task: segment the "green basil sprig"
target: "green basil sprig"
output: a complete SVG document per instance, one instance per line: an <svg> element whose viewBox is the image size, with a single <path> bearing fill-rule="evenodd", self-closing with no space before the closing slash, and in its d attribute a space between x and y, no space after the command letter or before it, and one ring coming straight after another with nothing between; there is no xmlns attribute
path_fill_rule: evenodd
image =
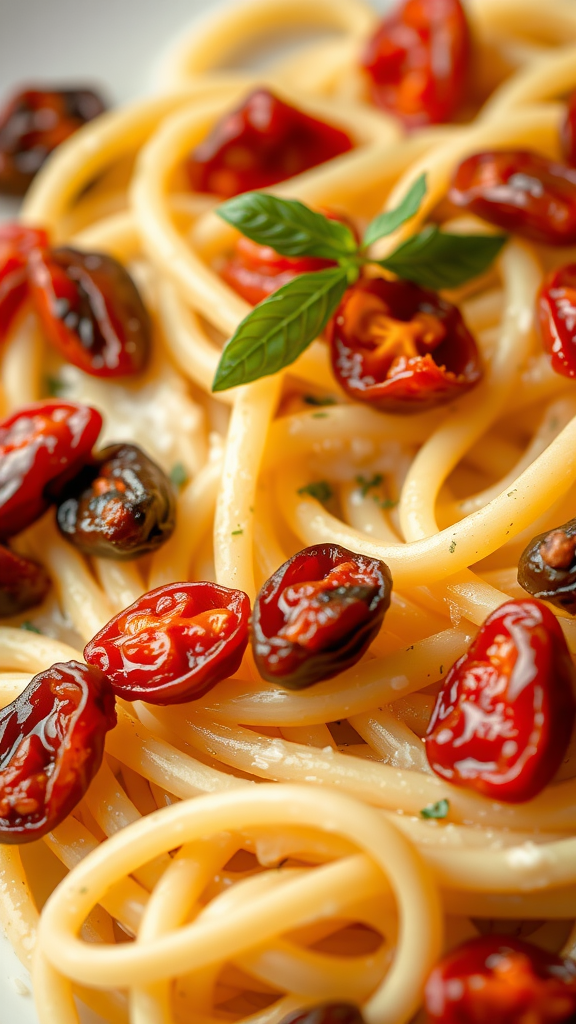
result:
<svg viewBox="0 0 576 1024"><path fill-rule="evenodd" d="M290 257L307 256L332 260L336 267L300 275L273 293L250 312L225 346L213 383L213 391L222 391L275 373L294 362L324 328L338 306L347 288L356 282L364 265L374 262L402 278L431 289L453 288L482 273L489 267L507 239L501 235L461 235L445 233L432 224L402 243L384 259L372 260L366 251L375 241L390 234L417 213L426 191L426 180L423 174L414 183L398 207L379 215L369 224L360 246L348 225L331 219L295 200L288 200L260 192L249 192L224 202L216 211L219 216L257 244L270 246L281 255Z"/></svg>

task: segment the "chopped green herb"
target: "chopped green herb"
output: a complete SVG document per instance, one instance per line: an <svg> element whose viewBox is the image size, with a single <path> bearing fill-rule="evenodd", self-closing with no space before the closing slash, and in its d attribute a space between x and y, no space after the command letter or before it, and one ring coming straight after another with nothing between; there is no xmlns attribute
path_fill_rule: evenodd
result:
<svg viewBox="0 0 576 1024"><path fill-rule="evenodd" d="M240 528L231 532L232 537L233 536L242 535L244 531Z"/></svg>
<svg viewBox="0 0 576 1024"><path fill-rule="evenodd" d="M20 628L27 631L41 635L41 630L36 627L31 621L25 620L20 624Z"/></svg>
<svg viewBox="0 0 576 1024"><path fill-rule="evenodd" d="M336 404L336 399L331 396L318 396L310 394L302 396L305 404L313 406L331 406Z"/></svg>
<svg viewBox="0 0 576 1024"><path fill-rule="evenodd" d="M180 488L184 486L188 481L189 475L185 466L181 462L177 462L172 468L170 472L170 477L171 481L175 487Z"/></svg>
<svg viewBox="0 0 576 1024"><path fill-rule="evenodd" d="M420 816L425 819L445 819L449 812L449 802L447 799L443 799L435 803L426 807L420 811Z"/></svg>
<svg viewBox="0 0 576 1024"><path fill-rule="evenodd" d="M396 507L398 505L398 501L390 498L380 499L377 495L373 495L373 500L379 505L381 509L385 510L389 510Z"/></svg>
<svg viewBox="0 0 576 1024"><path fill-rule="evenodd" d="M324 412L316 412L312 414L312 418L317 418L315 419L322 418L328 418L328 413Z"/></svg>
<svg viewBox="0 0 576 1024"><path fill-rule="evenodd" d="M298 494L311 496L320 502L326 502L333 496L333 492L329 483L325 481L316 481L298 489Z"/></svg>
<svg viewBox="0 0 576 1024"><path fill-rule="evenodd" d="M356 477L356 482L359 486L362 497L365 497L371 489L378 487L382 484L383 480L382 474L376 473L370 479L360 475Z"/></svg>
<svg viewBox="0 0 576 1024"><path fill-rule="evenodd" d="M54 397L59 397L66 393L67 389L65 383L57 377L47 376L45 379L45 387L49 396Z"/></svg>
<svg viewBox="0 0 576 1024"><path fill-rule="evenodd" d="M449 553L454 553L456 546L457 541L453 540L450 545L449 548Z"/></svg>

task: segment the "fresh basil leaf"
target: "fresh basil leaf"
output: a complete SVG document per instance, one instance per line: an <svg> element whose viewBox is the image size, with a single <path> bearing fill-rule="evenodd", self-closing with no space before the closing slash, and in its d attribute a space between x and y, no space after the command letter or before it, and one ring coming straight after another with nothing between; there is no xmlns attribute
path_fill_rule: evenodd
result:
<svg viewBox="0 0 576 1024"><path fill-rule="evenodd" d="M368 247L377 240L390 234L418 212L423 198L426 192L426 175L422 174L413 184L404 198L396 208L381 214L371 221L366 230L363 241L363 246Z"/></svg>
<svg viewBox="0 0 576 1024"><path fill-rule="evenodd" d="M422 809L420 812L421 817L425 819L436 819L440 820L446 818L449 812L449 802L446 798L441 800Z"/></svg>
<svg viewBox="0 0 576 1024"><path fill-rule="evenodd" d="M337 267L298 276L279 289L252 310L239 326L225 347L212 386L213 391L222 391L275 373L293 362L320 333L339 304L348 284L348 275L345 269Z"/></svg>
<svg viewBox="0 0 576 1024"><path fill-rule="evenodd" d="M497 235L461 235L442 232L433 224L400 245L392 254L378 262L382 266L403 278L434 290L457 287L486 271L507 241L507 236Z"/></svg>
<svg viewBox="0 0 576 1024"><path fill-rule="evenodd" d="M217 214L247 237L259 244L269 246L282 255L291 257L300 256L311 256L334 260L354 254L358 248L356 240L350 228L339 221L329 219L321 213L313 211L299 201L283 199L262 192L249 192L226 201L215 210Z"/></svg>

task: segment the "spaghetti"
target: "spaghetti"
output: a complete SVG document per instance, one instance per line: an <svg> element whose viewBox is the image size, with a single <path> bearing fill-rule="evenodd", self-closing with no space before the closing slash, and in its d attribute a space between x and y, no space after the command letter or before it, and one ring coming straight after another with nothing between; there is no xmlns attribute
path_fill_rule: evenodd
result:
<svg viewBox="0 0 576 1024"><path fill-rule="evenodd" d="M358 55L377 27L376 14L359 0L249 0L208 18L169 54L159 94L96 118L63 144L31 185L22 209L22 224L48 230L54 243L107 253L128 268L152 318L152 351L147 368L133 379L101 379L45 350L37 320L28 306L13 320L0 362L0 398L4 415L45 396L49 376L66 402L89 404L102 414L104 443L137 443L180 482L174 532L163 545L132 562L90 558L61 539L50 511L16 537L15 549L45 566L55 585L42 607L0 626L0 697L3 708L21 694L33 675L59 662L83 661L81 650L110 620L150 591L174 582L208 580L255 598L262 584L302 547L329 543L386 563L394 581L390 608L367 653L351 667L300 692L262 681L249 650L231 676L183 707L117 701L118 725L107 733L105 759L88 792L65 821L28 848L0 845L0 918L21 960L31 968L40 1024L79 1024L75 994L111 1024L216 1024L220 1021L279 1024L287 1015L327 1001L357 1004L367 1024L405 1024L420 1010L425 981L444 951L493 929L522 936L549 952L576 955L576 760L573 740L553 782L526 803L502 802L443 780L431 770L422 742L441 680L469 646L483 620L510 598L526 596L515 581L518 559L529 540L572 518L576 493L576 417L571 381L553 372L535 328L535 302L545 272L574 256L514 236L488 273L448 292L476 340L484 368L482 383L453 403L405 417L349 400L331 372L325 341L317 340L286 369L227 391L210 393L223 344L252 308L219 274L239 234L214 213L218 198L189 190L183 168L188 155L252 89L265 86L285 103L350 135L354 148L270 187L274 195L341 212L358 226L399 205L424 172L428 188L418 211L372 249L382 260L432 216L452 233L487 232L479 218L442 206L457 165L480 150L529 149L557 161L566 94L576 88L576 14L568 0L471 0L467 10L473 46L471 99L453 124L428 125L408 134L393 114L370 105ZM233 52L293 28L336 31L330 39L307 44L260 75L221 69ZM576 658L576 625L564 611L555 609L570 651Z"/></svg>

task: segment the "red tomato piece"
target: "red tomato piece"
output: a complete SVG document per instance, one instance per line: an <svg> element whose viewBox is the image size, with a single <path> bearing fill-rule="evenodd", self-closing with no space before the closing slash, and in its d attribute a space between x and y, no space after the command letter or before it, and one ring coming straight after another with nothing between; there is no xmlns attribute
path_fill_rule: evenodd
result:
<svg viewBox="0 0 576 1024"><path fill-rule="evenodd" d="M58 663L34 677L21 695L0 712L0 843L20 843L35 841L54 829L73 809L83 797L101 764L106 733L116 725L115 699L109 682L101 672L78 662Z"/></svg>
<svg viewBox="0 0 576 1024"><path fill-rule="evenodd" d="M21 409L0 423L0 538L5 538L19 532L36 520L48 508L49 500L47 493L48 485L56 486L76 473L88 458L102 426L102 417L95 409L77 403L48 400Z"/></svg>
<svg viewBox="0 0 576 1024"><path fill-rule="evenodd" d="M238 669L247 645L250 602L245 593L206 582L169 584L151 591L112 619L88 644L84 651L86 661L104 671L110 679L117 695L129 701L142 700L155 705L181 704L202 696L218 682L231 675Z"/></svg>
<svg viewBox="0 0 576 1024"><path fill-rule="evenodd" d="M538 314L541 333L544 347L551 357L553 371L570 378L576 378L576 264L570 264L551 272L545 279L538 294Z"/></svg>
<svg viewBox="0 0 576 1024"><path fill-rule="evenodd" d="M531 800L552 780L566 753L574 722L576 673L561 629L556 618L545 605L534 599L509 600L488 617L467 652L451 668L437 697L425 739L427 756L431 767L440 777L457 785L477 790L492 799L513 803Z"/></svg>
<svg viewBox="0 0 576 1024"><path fill-rule="evenodd" d="M80 252L69 247L34 252L28 262L33 299L47 338L69 362L92 375L100 377L116 377L138 374L146 367L151 345L151 324L150 317L134 282L123 266L115 259L105 254Z"/></svg>
<svg viewBox="0 0 576 1024"><path fill-rule="evenodd" d="M42 602L50 587L50 580L44 568L36 562L19 555L3 545L0 545L0 616L12 616Z"/></svg>
<svg viewBox="0 0 576 1024"><path fill-rule="evenodd" d="M425 1004L430 1024L534 1024L559 1024L570 1019L576 1010L576 965L572 960L559 958L530 944L502 935L491 935L471 940L445 956L430 974L425 990Z"/></svg>
<svg viewBox="0 0 576 1024"><path fill-rule="evenodd" d="M48 236L44 230L31 228L17 223L0 223L0 340L4 337L16 312L18 311L28 292L28 284L27 265L29 254L37 248L42 248L48 244Z"/></svg>
<svg viewBox="0 0 576 1024"><path fill-rule="evenodd" d="M0 191L23 196L34 177L54 149L84 124L105 111L104 103L99 95L88 89L73 89L53 90L26 89L12 95L0 113Z"/></svg>
<svg viewBox="0 0 576 1024"><path fill-rule="evenodd" d="M570 97L566 115L562 129L562 145L564 158L569 165L576 166L576 91Z"/></svg>
<svg viewBox="0 0 576 1024"><path fill-rule="evenodd" d="M465 92L470 43L470 35L461 0L404 0L386 17L368 43L360 63L369 76L372 100L379 107L397 116L410 128L452 120Z"/></svg>
<svg viewBox="0 0 576 1024"><path fill-rule="evenodd" d="M260 245L242 235L236 243L233 255L226 262L221 272L221 276L233 289L250 303L256 305L278 289L301 274L317 271L336 265L335 261L314 257L285 257L269 246ZM324 209L320 212L330 219L338 220L347 225L358 239L356 228L344 215Z"/></svg>
<svg viewBox="0 0 576 1024"><path fill-rule="evenodd" d="M186 165L191 186L195 191L212 193L225 197L230 197L246 191L262 189L291 177L351 150L353 146L352 140L344 131L310 116L282 101L267 89L261 88L251 93L242 105L219 121L210 134L192 153Z"/></svg>
<svg viewBox="0 0 576 1024"><path fill-rule="evenodd" d="M392 580L388 567L379 560L371 559L334 544L322 544L304 549L285 562L262 587L255 602L251 626L253 651L257 667L263 678L291 689L300 689L332 677L354 664L360 659L379 630L391 598Z"/></svg>
<svg viewBox="0 0 576 1024"><path fill-rule="evenodd" d="M511 150L482 152L465 159L456 170L448 196L452 203L507 231L514 232L535 242L556 246L576 245L576 170L550 160L534 152Z"/></svg>
<svg viewBox="0 0 576 1024"><path fill-rule="evenodd" d="M378 279L361 280L347 292L337 312L328 325L327 333L330 344L333 373L342 387L354 400L372 403L379 410L402 413L418 412L452 400L467 391L479 381L482 374L477 346L458 309L434 292L407 281Z"/></svg>

